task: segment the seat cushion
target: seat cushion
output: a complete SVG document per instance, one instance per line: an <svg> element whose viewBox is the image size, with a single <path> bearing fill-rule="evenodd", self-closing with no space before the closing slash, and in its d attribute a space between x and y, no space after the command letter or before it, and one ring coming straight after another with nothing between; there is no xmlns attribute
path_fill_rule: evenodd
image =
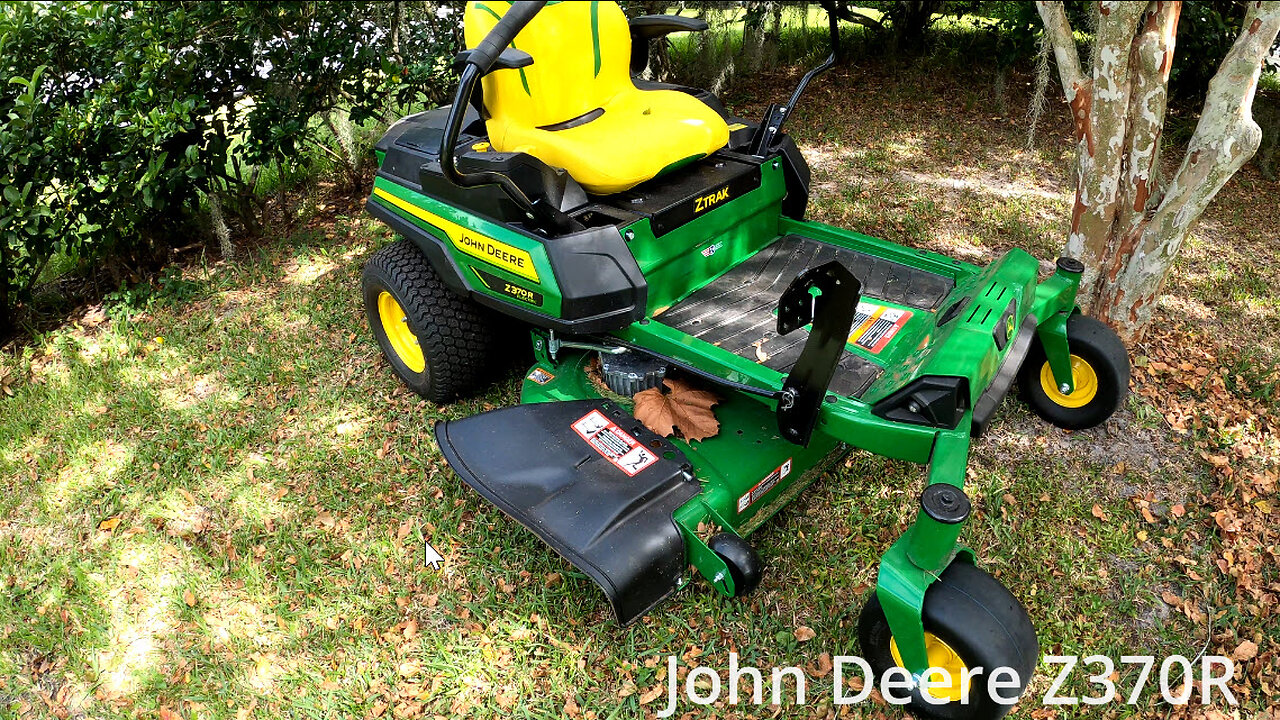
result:
<svg viewBox="0 0 1280 720"><path fill-rule="evenodd" d="M559 130L542 129L490 120L489 129L493 146L502 151L526 152L553 166L563 168L590 193L609 194L625 190L667 171L711 154L727 143L729 134L726 124L721 116L696 98L682 92L666 90L644 91L633 89L619 93L603 106L603 114L583 124Z"/></svg>

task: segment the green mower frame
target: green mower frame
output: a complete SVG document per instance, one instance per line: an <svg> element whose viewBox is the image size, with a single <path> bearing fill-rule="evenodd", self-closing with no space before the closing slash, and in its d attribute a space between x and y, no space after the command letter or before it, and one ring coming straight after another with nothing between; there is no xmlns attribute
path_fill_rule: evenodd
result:
<svg viewBox="0 0 1280 720"><path fill-rule="evenodd" d="M454 105L402 119L377 146L380 167L367 208L405 239L382 250L365 268L364 295L374 333L399 377L430 400L443 401L485 386L517 320L531 334L534 362L523 380L520 406L436 426L441 451L461 477L602 585L622 623L633 621L691 580L691 567L725 597L741 596L759 584L763 565L745 539L852 448L928 466L916 520L880 559L874 600L863 615L862 643L884 645L876 632L892 634L891 648L868 648L920 678L931 665L930 633L964 650L963 630L927 626L929 593L954 563L976 565L975 553L957 541L971 506L963 490L971 440L982 433L1015 380L1032 409L1061 427L1086 428L1104 421L1121 404L1128 385L1128 357L1113 332L1079 313L1074 301L1084 266L1062 257L1042 281L1040 261L1016 248L985 268L804 219L809 170L782 126L810 79L834 63L834 56L803 78L787 105L773 106L760 124L731 116L706 92L679 87L722 112L731 133L726 149L613 197L588 196L566 174L520 152L498 153L488 146L476 86L485 73L517 70L535 62L511 45L544 3L515 3L479 46L460 55L461 81ZM683 375L716 387L719 434L697 442L654 436L630 416L627 396L602 389L597 372L615 358L636 358L644 368L625 377L660 388L664 376ZM670 32L700 29L695 20L632 19L633 43L644 43ZM1028 676L1039 658L1028 620L1024 634L1009 637L1006 662ZM593 437L596 431L622 438L618 452L643 458L634 474ZM751 350L733 336L699 329L718 324L760 333ZM584 540L576 535L596 508L603 516ZM987 706L973 716L996 716L1003 711Z"/></svg>

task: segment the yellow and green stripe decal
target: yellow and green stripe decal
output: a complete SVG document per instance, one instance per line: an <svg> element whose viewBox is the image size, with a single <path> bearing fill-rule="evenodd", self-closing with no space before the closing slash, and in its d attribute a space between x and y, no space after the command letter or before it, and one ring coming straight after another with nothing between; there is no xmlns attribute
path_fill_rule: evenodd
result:
<svg viewBox="0 0 1280 720"><path fill-rule="evenodd" d="M475 3L476 9L486 12L496 20L501 21L501 16L496 12L483 3ZM521 80L522 86L527 95L531 95L531 93L526 74L523 68L517 68ZM510 45L513 49L518 49L513 39ZM512 3L508 3L510 6Z"/></svg>
<svg viewBox="0 0 1280 720"><path fill-rule="evenodd" d="M599 28L599 3L594 0L590 4L590 13L591 29L594 58L594 77L598 77L602 64L602 58L600 45Z"/></svg>
<svg viewBox="0 0 1280 720"><path fill-rule="evenodd" d="M381 202L388 204L433 226L446 236L454 247L461 252L520 277L539 283L540 279L532 257L528 251L479 233L422 208L379 187L375 187L372 195Z"/></svg>

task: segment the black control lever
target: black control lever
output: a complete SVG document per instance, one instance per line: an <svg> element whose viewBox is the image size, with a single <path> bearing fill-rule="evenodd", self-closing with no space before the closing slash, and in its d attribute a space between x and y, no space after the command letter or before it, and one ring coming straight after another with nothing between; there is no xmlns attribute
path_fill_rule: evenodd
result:
<svg viewBox="0 0 1280 720"><path fill-rule="evenodd" d="M811 323L809 336L798 359L784 382L777 408L778 425L783 437L793 443L806 447L817 424L826 393L845 348L860 297L860 281L839 261L832 260L820 266L807 269L796 276L779 300L776 329L780 336Z"/></svg>
<svg viewBox="0 0 1280 720"><path fill-rule="evenodd" d="M802 94L812 79L832 68L836 63L839 50L839 32L837 12L833 0L825 0L822 4L828 15L831 46L831 52L824 62L807 72L802 78L785 105L769 104L764 117L752 139L750 146L750 153L757 156L764 156L773 150L774 143L787 119L797 106Z"/></svg>
<svg viewBox="0 0 1280 720"><path fill-rule="evenodd" d="M490 71L516 36L546 4L545 0L523 0L512 5L494 27L477 46L458 58L463 64L458 88L446 122L440 150L441 173L451 182L464 188L496 183L525 212L528 218L541 226L563 224L563 219L555 216L558 211L544 204L536 205L508 175L492 171L466 173L459 171L456 166L455 153L467 107L480 79ZM513 62L524 63L524 59L512 53L509 57Z"/></svg>

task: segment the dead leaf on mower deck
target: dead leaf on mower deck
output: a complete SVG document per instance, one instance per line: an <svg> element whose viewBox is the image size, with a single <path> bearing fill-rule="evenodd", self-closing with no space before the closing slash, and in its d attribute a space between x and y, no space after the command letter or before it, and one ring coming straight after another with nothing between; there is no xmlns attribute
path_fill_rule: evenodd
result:
<svg viewBox="0 0 1280 720"><path fill-rule="evenodd" d="M721 401L714 393L696 388L686 381L678 378L667 378L663 381L666 391L661 387L642 391L634 396L635 405L634 414L647 428L659 435L669 437L676 434L686 440L703 440L719 433L719 424L711 409Z"/></svg>

